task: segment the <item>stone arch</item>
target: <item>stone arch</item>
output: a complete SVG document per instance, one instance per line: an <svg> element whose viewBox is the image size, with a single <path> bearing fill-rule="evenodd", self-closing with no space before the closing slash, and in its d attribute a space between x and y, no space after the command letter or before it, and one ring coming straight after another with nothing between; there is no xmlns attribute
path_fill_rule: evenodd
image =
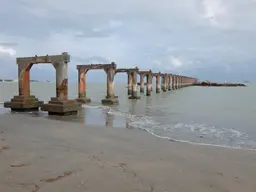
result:
<svg viewBox="0 0 256 192"><path fill-rule="evenodd" d="M77 113L79 106L76 101L72 100L68 100L68 89L67 66L70 59L70 55L66 52L64 52L60 55L53 55L39 56L35 55L34 57L24 57L16 58L16 62L18 66L18 79L19 95L14 97L9 104L9 107L14 111L26 111L37 110L41 105L41 110L48 111L48 115L61 115L72 114ZM30 70L34 64L45 64L52 64L56 71L56 97L52 97L48 104L43 104L34 96L30 94ZM67 107L66 103L70 103Z"/></svg>
<svg viewBox="0 0 256 192"><path fill-rule="evenodd" d="M113 62L109 64L95 64L77 65L78 75L78 96L77 101L80 103L86 103L91 101L91 99L86 97L86 73L90 70L103 70L106 72L107 76L107 94L105 98L103 99L102 100L102 104L116 104L119 102L117 98L117 96L115 96L114 89L114 80L115 72L117 65Z"/></svg>

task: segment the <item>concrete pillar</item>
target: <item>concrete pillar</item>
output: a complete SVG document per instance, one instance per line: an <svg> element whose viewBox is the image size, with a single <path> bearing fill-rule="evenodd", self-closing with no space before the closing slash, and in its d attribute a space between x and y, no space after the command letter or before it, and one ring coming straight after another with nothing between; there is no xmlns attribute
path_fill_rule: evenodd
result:
<svg viewBox="0 0 256 192"><path fill-rule="evenodd" d="M91 99L89 98L87 98L86 91L86 75L89 70L87 69L79 69L78 72L78 98L76 100L80 103L82 104L91 102Z"/></svg>
<svg viewBox="0 0 256 192"><path fill-rule="evenodd" d="M162 81L163 85L162 84L163 92L165 92L167 91L167 79L165 73L162 77Z"/></svg>
<svg viewBox="0 0 256 192"><path fill-rule="evenodd" d="M114 70L112 69L108 69L107 72L107 94L106 98L115 98L114 87Z"/></svg>
<svg viewBox="0 0 256 192"><path fill-rule="evenodd" d="M146 78L147 76L147 85L146 96L151 96L152 82L152 75L151 74L147 74Z"/></svg>
<svg viewBox="0 0 256 192"><path fill-rule="evenodd" d="M177 89L181 88L179 86L179 76L177 74L176 79L176 85Z"/></svg>
<svg viewBox="0 0 256 192"><path fill-rule="evenodd" d="M161 76L159 75L157 75L156 78L156 93L160 93L161 88L160 81Z"/></svg>
<svg viewBox="0 0 256 192"><path fill-rule="evenodd" d="M169 75L167 76L168 80L168 90L171 91L172 89L172 80L171 75Z"/></svg>
<svg viewBox="0 0 256 192"><path fill-rule="evenodd" d="M59 100L63 101L67 101L68 97L68 84L67 67L67 62L62 61L64 62L53 63L53 65L56 71L56 96Z"/></svg>
<svg viewBox="0 0 256 192"><path fill-rule="evenodd" d="M137 71L133 71L131 72L132 80L132 93L130 97L128 98L131 99L140 99L140 98L137 94Z"/></svg>
<svg viewBox="0 0 256 192"><path fill-rule="evenodd" d="M30 96L30 69L32 66L27 68L26 66L20 66L19 64L18 69L18 76L19 80L18 78L19 86L19 95L22 96L26 97Z"/></svg>
<svg viewBox="0 0 256 192"><path fill-rule="evenodd" d="M119 103L119 102L116 96L115 97L114 88L114 83L115 69L111 68L107 68L109 69L104 69L107 74L107 96L102 100L102 104L115 104Z"/></svg>
<svg viewBox="0 0 256 192"><path fill-rule="evenodd" d="M128 95L131 95L132 93L132 85L133 87L132 83L133 79L132 81L133 76L132 78L132 72L129 72L127 73L128 77Z"/></svg>
<svg viewBox="0 0 256 192"><path fill-rule="evenodd" d="M153 86L152 85L153 81L153 77L154 76L150 75L149 82L149 86L151 93L153 90Z"/></svg>
<svg viewBox="0 0 256 192"><path fill-rule="evenodd" d="M164 90L164 86L165 82L164 75L161 75L161 89Z"/></svg>
<svg viewBox="0 0 256 192"><path fill-rule="evenodd" d="M176 79L176 75L173 75L173 88L174 90L177 89Z"/></svg>
<svg viewBox="0 0 256 192"><path fill-rule="evenodd" d="M144 74L140 74L140 92L143 93L144 93Z"/></svg>

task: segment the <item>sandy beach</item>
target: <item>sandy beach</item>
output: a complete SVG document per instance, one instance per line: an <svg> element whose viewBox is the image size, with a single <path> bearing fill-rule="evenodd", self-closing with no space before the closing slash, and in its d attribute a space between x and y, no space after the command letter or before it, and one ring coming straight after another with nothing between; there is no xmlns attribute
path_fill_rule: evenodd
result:
<svg viewBox="0 0 256 192"><path fill-rule="evenodd" d="M72 192L88 191L97 192L107 191L118 192L186 192L190 191L201 192L256 192L256 151L239 149L233 149L205 146L192 145L184 143L170 141L166 139L160 139L140 130L128 129L123 130L99 127L89 127L81 124L47 119L40 117L30 117L23 115L0 115L0 192L7 192Z"/></svg>

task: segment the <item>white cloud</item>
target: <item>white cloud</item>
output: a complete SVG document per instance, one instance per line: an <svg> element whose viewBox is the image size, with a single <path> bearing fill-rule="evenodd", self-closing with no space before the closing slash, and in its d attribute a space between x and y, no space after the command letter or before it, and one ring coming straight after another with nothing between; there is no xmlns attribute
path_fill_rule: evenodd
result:
<svg viewBox="0 0 256 192"><path fill-rule="evenodd" d="M10 55L11 56L17 55L16 54L16 50L12 49L13 48L8 48L0 45L0 52L6 54Z"/></svg>
<svg viewBox="0 0 256 192"><path fill-rule="evenodd" d="M176 68L179 68L183 66L184 64L179 58L174 56L170 56L170 62L172 65L173 66Z"/></svg>
<svg viewBox="0 0 256 192"><path fill-rule="evenodd" d="M211 25L216 26L220 25L223 18L227 13L227 10L223 1L221 0L204 0L202 1L203 9L203 17L207 19L210 23Z"/></svg>

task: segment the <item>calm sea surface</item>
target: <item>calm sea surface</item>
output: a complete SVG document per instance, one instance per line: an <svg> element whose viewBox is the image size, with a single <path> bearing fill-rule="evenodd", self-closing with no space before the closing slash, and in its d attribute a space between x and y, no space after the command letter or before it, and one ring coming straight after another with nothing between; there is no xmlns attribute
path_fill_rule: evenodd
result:
<svg viewBox="0 0 256 192"><path fill-rule="evenodd" d="M190 87L164 93L156 94L154 89L151 97L147 97L141 93L141 100L127 100L127 93L126 84L115 84L115 94L119 96L120 105L108 107L101 105L101 101L106 95L106 83L89 83L87 86L87 95L92 99L92 103L85 105L77 117L61 117L62 120L75 121L89 125L95 125L112 127L117 128L137 128L145 130L157 136L181 141L204 144L243 148L256 148L256 107L255 103L256 93L256 85L250 85L247 87L228 88L218 87ZM46 101L55 95L55 83L31 83L31 94L36 96L41 100ZM9 101L17 92L17 83L0 83L0 111L0 115L4 113L10 113L9 109L3 109L3 101ZM69 89L69 98L77 98L77 84L70 84ZM42 118L49 118L44 112L40 112L36 115L42 116Z"/></svg>

